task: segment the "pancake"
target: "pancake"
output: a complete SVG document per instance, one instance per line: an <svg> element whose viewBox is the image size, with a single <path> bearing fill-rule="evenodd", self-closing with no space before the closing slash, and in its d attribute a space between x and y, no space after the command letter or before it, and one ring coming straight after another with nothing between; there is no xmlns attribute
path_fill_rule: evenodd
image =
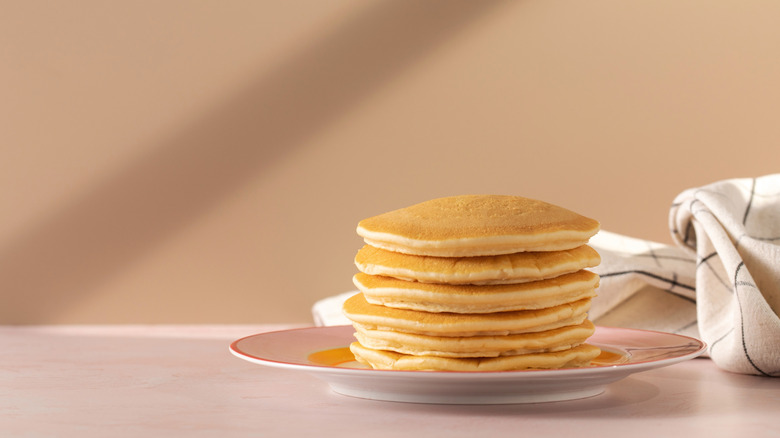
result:
<svg viewBox="0 0 780 438"><path fill-rule="evenodd" d="M545 202L522 197L499 195L462 195L435 199L367 218L358 223L357 232L369 245L401 253L447 257L475 256L505 254L529 251L555 251L569 249L584 245L601 227L598 222L564 208Z"/></svg>
<svg viewBox="0 0 780 438"><path fill-rule="evenodd" d="M388 350L403 354L446 357L494 357L566 350L581 344L596 331L592 321L587 320L581 324L540 332L498 336L449 337L419 335L386 330L372 330L357 326L355 336L358 342L365 347L376 350Z"/></svg>
<svg viewBox="0 0 780 438"><path fill-rule="evenodd" d="M368 303L396 308L432 312L473 313L487 313L547 308L587 298L595 297L599 281L598 275L585 269L576 272L559 276L554 278L517 284L493 285L453 285L413 282L390 277L370 275L359 273L353 277L354 284L363 294Z"/></svg>
<svg viewBox="0 0 780 438"><path fill-rule="evenodd" d="M434 356L422 356L408 355L386 350L376 350L367 348L358 342L353 342L349 347L357 361L375 369L396 370L441 371L461 371L465 372L480 371L501 371L535 369L551 369L581 367L588 366L600 353L600 348L587 344L582 344L571 349L561 351L486 358L450 358Z"/></svg>
<svg viewBox="0 0 780 438"><path fill-rule="evenodd" d="M550 308L479 314L436 313L394 308L368 303L361 292L345 300L342 309L343 313L354 325L358 324L367 329L378 329L437 336L464 336L503 335L543 331L571 325L581 324L586 319L591 300L588 298Z"/></svg>
<svg viewBox="0 0 780 438"><path fill-rule="evenodd" d="M524 282L550 278L588 268L597 266L601 260L597 251L586 245L566 250L547 252L524 252L501 255L465 257L439 257L403 254L365 245L358 252L355 258L355 264L361 272L373 275L380 275L422 282L454 284L503 284Z"/></svg>

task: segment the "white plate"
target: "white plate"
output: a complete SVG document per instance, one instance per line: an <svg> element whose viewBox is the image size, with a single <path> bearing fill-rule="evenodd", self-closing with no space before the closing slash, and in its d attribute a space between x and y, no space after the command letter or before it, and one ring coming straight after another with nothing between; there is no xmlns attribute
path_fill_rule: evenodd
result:
<svg viewBox="0 0 780 438"><path fill-rule="evenodd" d="M327 382L335 393L361 398L403 402L456 404L485 404L534 403L577 399L595 396L604 392L607 385L635 373L670 365L696 357L705 350L704 343L693 338L672 334L652 331L620 328L598 327L588 342L601 348L604 353L594 362L594 366L585 368L488 372L446 372L373 370L355 362L347 347L354 339L352 326L334 326L305 328L263 333L239 339L230 345L230 351L238 357L257 364L309 373Z"/></svg>

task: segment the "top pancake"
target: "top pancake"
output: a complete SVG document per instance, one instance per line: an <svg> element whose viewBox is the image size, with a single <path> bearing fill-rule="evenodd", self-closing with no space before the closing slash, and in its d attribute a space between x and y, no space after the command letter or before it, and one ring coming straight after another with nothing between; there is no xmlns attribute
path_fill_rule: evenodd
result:
<svg viewBox="0 0 780 438"><path fill-rule="evenodd" d="M552 204L523 197L502 195L463 195L435 199L368 218L359 222L357 232L369 245L401 253L447 257L507 254L528 251L555 251L574 248L586 244L589 239L598 232L600 225L597 221Z"/></svg>

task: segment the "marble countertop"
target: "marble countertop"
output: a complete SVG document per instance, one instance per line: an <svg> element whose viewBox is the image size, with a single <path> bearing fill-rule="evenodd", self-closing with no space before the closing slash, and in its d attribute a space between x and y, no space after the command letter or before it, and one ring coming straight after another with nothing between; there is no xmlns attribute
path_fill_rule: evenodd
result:
<svg viewBox="0 0 780 438"><path fill-rule="evenodd" d="M227 349L231 341L255 333L292 327L280 325L233 326L227 325L97 326L0 326L0 436L19 437L77 436L82 437L218 436L223 437L263 436L370 437L426 436L468 437L481 436L579 436L583 434L601 437L688 436L780 436L780 379L732 374L718 369L709 359L699 358L664 368L642 372L610 385L604 394L587 399L550 403L510 405L435 405L375 401L336 395L324 382L308 374L253 364L232 356Z"/></svg>

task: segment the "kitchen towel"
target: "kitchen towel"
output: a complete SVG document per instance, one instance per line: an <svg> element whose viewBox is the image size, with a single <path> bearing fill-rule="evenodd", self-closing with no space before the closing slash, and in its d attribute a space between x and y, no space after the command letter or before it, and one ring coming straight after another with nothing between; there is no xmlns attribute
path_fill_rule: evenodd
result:
<svg viewBox="0 0 780 438"><path fill-rule="evenodd" d="M780 173L756 178L731 179L684 191L675 200L670 211L669 222L673 239L678 246L696 256L695 275L698 327L701 337L708 345L708 355L722 368L733 372L771 376L780 376L780 250Z"/></svg>
<svg viewBox="0 0 780 438"><path fill-rule="evenodd" d="M780 173L761 177L730 179L683 191L673 202L669 215L670 230L674 244L668 245L601 230L589 243L602 255L602 263L592 270L601 276L598 297L593 300L590 317L597 325L657 330L697 337L707 343L709 357L721 368L732 372L768 376L780 376L780 227ZM334 325L351 323L341 314L341 303L356 292L350 291L318 301L312 309L316 325Z"/></svg>

